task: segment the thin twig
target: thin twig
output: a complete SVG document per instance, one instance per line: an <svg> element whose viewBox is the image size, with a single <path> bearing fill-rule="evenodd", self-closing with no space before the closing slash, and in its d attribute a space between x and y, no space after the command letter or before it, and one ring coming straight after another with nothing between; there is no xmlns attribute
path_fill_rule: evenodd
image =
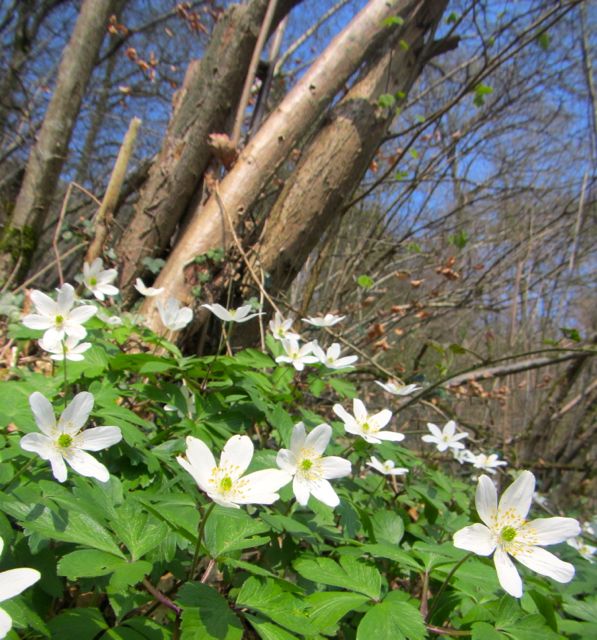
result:
<svg viewBox="0 0 597 640"><path fill-rule="evenodd" d="M59 237L69 201L72 191L74 183L70 182L68 186L62 205L53 238L52 245L56 258L55 262L57 267L60 286L64 285L64 280L61 262L61 258L58 246Z"/></svg>
<svg viewBox="0 0 597 640"><path fill-rule="evenodd" d="M145 588L155 599L168 608L175 612L178 617L181 613L182 609L176 605L173 601L151 584L151 582L145 577L142 582L142 583Z"/></svg>

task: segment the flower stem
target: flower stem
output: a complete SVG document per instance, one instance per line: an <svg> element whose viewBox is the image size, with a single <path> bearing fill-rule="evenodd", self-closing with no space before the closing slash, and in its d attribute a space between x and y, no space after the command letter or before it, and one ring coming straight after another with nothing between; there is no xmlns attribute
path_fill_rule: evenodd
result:
<svg viewBox="0 0 597 640"><path fill-rule="evenodd" d="M4 491L23 473L29 468L34 461L34 458L31 458L17 470L12 478L0 488L0 491Z"/></svg>
<svg viewBox="0 0 597 640"><path fill-rule="evenodd" d="M62 343L63 353L63 362L62 360L63 368L63 373L64 377L63 384L64 382L63 396L65 410L67 405L67 390L68 386L67 377L67 360L66 355L67 351L65 342L63 339Z"/></svg>
<svg viewBox="0 0 597 640"><path fill-rule="evenodd" d="M198 528L198 533L196 546L189 576L190 581L194 578L199 560L201 544L203 538L206 522L214 508L216 504L212 502L207 508L204 513L202 518L200 520Z"/></svg>
<svg viewBox="0 0 597 640"><path fill-rule="evenodd" d="M450 580L459 568L474 554L468 552L461 560L457 562L448 574L436 595L433 597L433 601L429 610L426 620L429 620L436 608L441 596L449 583Z"/></svg>

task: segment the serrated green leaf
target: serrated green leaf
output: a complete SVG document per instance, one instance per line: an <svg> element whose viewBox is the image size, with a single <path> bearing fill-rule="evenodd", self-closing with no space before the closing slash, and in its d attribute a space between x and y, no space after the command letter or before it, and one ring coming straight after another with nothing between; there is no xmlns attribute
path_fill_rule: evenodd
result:
<svg viewBox="0 0 597 640"><path fill-rule="evenodd" d="M494 626L486 622L476 622L471 626L472 636L471 640L504 640L508 637L495 630Z"/></svg>
<svg viewBox="0 0 597 640"><path fill-rule="evenodd" d="M351 557L343 556L338 563L330 558L311 558L303 556L293 563L295 570L303 577L314 582L343 588L365 594L374 600L379 598L381 587L381 575L377 569Z"/></svg>
<svg viewBox="0 0 597 640"><path fill-rule="evenodd" d="M207 640L241 640L243 636L243 628L241 622L230 607L228 601L214 589L201 583L187 583L181 587L176 601L183 607L181 631L181 640L193 640L201 638Z"/></svg>
<svg viewBox="0 0 597 640"><path fill-rule="evenodd" d="M290 633L276 624L267 621L259 617L248 614L244 614L245 619L246 618L262 640L296 640L298 637Z"/></svg>
<svg viewBox="0 0 597 640"><path fill-rule="evenodd" d="M424 622L420 612L415 606L403 601L397 601L391 592L384 601L372 607L361 620L357 630L357 640L368 640L372 638L376 640L424 640L427 636Z"/></svg>
<svg viewBox="0 0 597 640"><path fill-rule="evenodd" d="M259 535L269 532L269 528L264 522L249 516L245 511L228 509L221 507L216 507L209 517L205 527L205 544L211 556L215 558L233 551L256 547L269 541L270 537L259 537Z"/></svg>
<svg viewBox="0 0 597 640"><path fill-rule="evenodd" d="M336 632L337 624L347 613L354 610L364 604L368 601L368 597L364 595L350 592L333 591L329 592L313 593L306 598L307 603L310 605L309 616L315 626L316 625L320 632L326 635L332 635Z"/></svg>
<svg viewBox="0 0 597 640"><path fill-rule="evenodd" d="M84 550L77 550L63 556L59 561L57 567L57 575L64 576L73 581L82 577L93 577L107 575L113 572L117 566L129 564L122 558L106 552L95 549L88 549Z"/></svg>
<svg viewBox="0 0 597 640"><path fill-rule="evenodd" d="M75 638L78 640L94 640L101 632L107 630L108 626L101 613L98 609L89 607L90 608L77 608L64 611L53 618L49 621L48 626L51 632L53 638Z"/></svg>
<svg viewBox="0 0 597 640"><path fill-rule="evenodd" d="M380 543L399 544L404 534L404 523L401 517L393 511L385 510L378 510L372 515L371 520L376 541Z"/></svg>

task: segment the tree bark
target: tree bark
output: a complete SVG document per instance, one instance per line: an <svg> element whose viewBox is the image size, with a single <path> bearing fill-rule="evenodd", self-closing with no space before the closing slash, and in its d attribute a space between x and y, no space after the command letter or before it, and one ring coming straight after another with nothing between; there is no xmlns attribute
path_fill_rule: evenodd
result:
<svg viewBox="0 0 597 640"><path fill-rule="evenodd" d="M383 140L395 113L395 108L383 108L377 103L381 94L407 94L424 66L425 60L424 39L439 22L447 2L422 1L414 6L402 30L396 29L384 48L362 73L358 81L332 111L329 120L306 149L294 174L286 183L268 218L259 243L254 249L255 259L269 276L270 290L275 294L288 287L333 220L342 214L343 206L350 198L368 168L373 157Z"/></svg>
<svg viewBox="0 0 597 640"><path fill-rule="evenodd" d="M84 0L72 36L64 51L59 67L56 85L37 141L30 153L23 183L9 224L4 231L1 248L5 254L0 255L0 282L19 263L19 273L24 273L37 242L37 236L43 224L51 203L67 153L69 143L82 100L106 31L106 23L112 11L114 0Z"/></svg>
<svg viewBox="0 0 597 640"><path fill-rule="evenodd" d="M172 296L188 303L191 299L189 283L185 281L184 268L196 257L215 247L227 246L233 240L221 208L225 209L232 225L236 225L241 218L257 200L262 190L314 121L318 119L347 81L369 55L379 47L390 33L390 28L383 23L385 19L400 12L405 12L421 3L412 0L372 0L332 42L313 65L272 113L241 154L236 164L219 185L219 199L214 196L196 210L186 230L179 239L157 281L157 286L164 286ZM146 299L141 310L153 330L158 330L160 325L154 300Z"/></svg>
<svg viewBox="0 0 597 640"><path fill-rule="evenodd" d="M120 283L125 301L135 294L131 290L132 281L143 272L142 259L147 256L158 254L166 249L178 223L189 206L212 156L208 141L210 133L223 132L236 111L251 57L268 4L268 0L254 0L246 5L233 5L223 15L216 26L204 58L189 69L159 155L141 192L132 221L118 244L116 251L121 258ZM278 23L300 0L280 0L273 21L274 28Z"/></svg>

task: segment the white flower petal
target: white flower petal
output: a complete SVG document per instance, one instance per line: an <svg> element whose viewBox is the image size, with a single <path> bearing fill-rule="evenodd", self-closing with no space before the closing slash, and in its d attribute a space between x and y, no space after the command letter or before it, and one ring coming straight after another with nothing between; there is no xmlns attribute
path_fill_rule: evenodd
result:
<svg viewBox="0 0 597 640"><path fill-rule="evenodd" d="M50 298L49 296L38 290L33 290L30 295L30 298L39 314L43 316L55 316L58 311L58 306L55 301Z"/></svg>
<svg viewBox="0 0 597 640"><path fill-rule="evenodd" d="M206 308L210 311L220 319L229 322L234 320L234 319L231 313L221 305L216 303L217 304L204 304L200 306Z"/></svg>
<svg viewBox="0 0 597 640"><path fill-rule="evenodd" d="M101 482L107 482L109 479L109 470L92 456L84 451L79 449L71 449L66 456L66 460L73 469L82 476L94 478Z"/></svg>
<svg viewBox="0 0 597 640"><path fill-rule="evenodd" d="M522 471L513 483L504 491L499 502L499 511L502 513L511 509L520 515L521 518L525 519L531 506L535 487L535 477L530 471Z"/></svg>
<svg viewBox="0 0 597 640"><path fill-rule="evenodd" d="M39 433L30 433L23 436L20 441L20 445L23 450L38 454L42 459L46 460L50 459L55 453L53 441L46 435Z"/></svg>
<svg viewBox="0 0 597 640"><path fill-rule="evenodd" d="M276 462L279 467L283 470L293 475L297 472L297 463L296 458L294 454L291 450L286 449L282 449L277 452Z"/></svg>
<svg viewBox="0 0 597 640"><path fill-rule="evenodd" d="M246 471L252 459L254 451L254 446L249 436L233 435L226 443L223 449L220 460L220 467L228 470L232 479L237 479Z"/></svg>
<svg viewBox="0 0 597 640"><path fill-rule="evenodd" d="M332 486L326 479L322 479L311 483L310 484L310 489L311 493L316 499L333 508L337 506L340 502L339 498Z"/></svg>
<svg viewBox="0 0 597 640"><path fill-rule="evenodd" d="M368 420L368 413L364 404L360 399L354 397L353 402L353 412L355 418L358 423L362 423Z"/></svg>
<svg viewBox="0 0 597 640"><path fill-rule="evenodd" d="M202 490L207 491L210 487L209 481L213 469L217 466L213 454L203 441L192 436L186 437L186 459L179 456L177 460L186 471L190 473L198 485Z"/></svg>
<svg viewBox="0 0 597 640"><path fill-rule="evenodd" d="M442 435L443 435L441 430L436 424L432 423L427 423L427 427L430 432L431 432L432 436L433 437L437 439L441 439ZM432 440L425 440L429 442ZM430 436L424 436L424 438Z"/></svg>
<svg viewBox="0 0 597 640"><path fill-rule="evenodd" d="M320 455L325 451L330 441L332 433L332 429L330 425L324 423L315 427L307 436L305 442L305 447L313 450Z"/></svg>
<svg viewBox="0 0 597 640"><path fill-rule="evenodd" d="M58 429L61 431L70 435L75 435L80 431L87 421L94 404L94 398L92 394L88 392L79 392L68 405L58 421Z"/></svg>
<svg viewBox="0 0 597 640"><path fill-rule="evenodd" d="M37 425L41 432L49 436L53 434L56 428L56 422L53 408L50 402L39 392L33 392L29 398L29 403Z"/></svg>
<svg viewBox="0 0 597 640"><path fill-rule="evenodd" d="M298 503L302 506L307 505L309 499L310 493L310 483L306 482L303 478L296 474L293 479L293 492Z"/></svg>
<svg viewBox="0 0 597 640"><path fill-rule="evenodd" d="M67 468L63 456L56 452L50 452L49 459L51 465L53 476L60 482L64 482L67 478Z"/></svg>
<svg viewBox="0 0 597 640"><path fill-rule="evenodd" d="M405 439L405 435L401 433L390 431L375 431L375 437L380 440L384 440L397 442L401 441Z"/></svg>
<svg viewBox="0 0 597 640"><path fill-rule="evenodd" d="M332 406L334 412L345 424L345 429L351 433L360 433L360 430L354 431L349 431L348 428L349 424L353 429L358 429L357 423L354 417L349 414L340 404L336 404Z"/></svg>
<svg viewBox="0 0 597 640"><path fill-rule="evenodd" d="M485 475L481 475L478 482L475 500L476 508L480 518L487 526L491 527L497 511L497 491L495 486L491 479Z"/></svg>
<svg viewBox="0 0 597 640"><path fill-rule="evenodd" d="M456 425L455 421L450 420L445 425L443 430L444 434L451 436L454 436L456 429Z"/></svg>
<svg viewBox="0 0 597 640"><path fill-rule="evenodd" d="M437 437L433 435L423 435L421 438L424 442L438 445L438 437Z"/></svg>
<svg viewBox="0 0 597 640"><path fill-rule="evenodd" d="M453 542L455 547L476 553L477 555L488 556L495 550L496 546L495 540L489 528L482 524L478 523L466 527L456 532L453 537Z"/></svg>
<svg viewBox="0 0 597 640"><path fill-rule="evenodd" d="M304 422L300 422L294 425L291 437L291 449L296 455L303 448L306 438L306 432Z"/></svg>
<svg viewBox="0 0 597 640"><path fill-rule="evenodd" d="M60 289L58 289L58 293L56 303L59 310L64 314L69 312L72 307L74 303L75 295L75 291L72 285L68 283L64 283Z"/></svg>
<svg viewBox="0 0 597 640"><path fill-rule="evenodd" d="M569 538L579 535L581 530L578 521L572 518L564 517L551 517L536 519L527 523L522 528L523 531L528 529L536 539L535 544L542 545L548 545L560 543L565 541Z"/></svg>
<svg viewBox="0 0 597 640"><path fill-rule="evenodd" d="M239 499L235 498L234 501L240 504L271 504L280 498L277 491L291 481L292 475L283 470L273 469L265 469L246 475L243 479L248 485L243 492L243 496Z"/></svg>
<svg viewBox="0 0 597 640"><path fill-rule="evenodd" d="M97 313L97 307L90 305L84 305L76 308L70 311L68 318L69 318L69 323L79 324L83 324Z"/></svg>
<svg viewBox="0 0 597 640"><path fill-rule="evenodd" d="M53 326L54 323L53 320L48 317L37 314L30 314L23 317L22 322L27 328L38 330L46 330Z"/></svg>
<svg viewBox="0 0 597 640"><path fill-rule="evenodd" d="M99 451L114 445L122 440L122 433L119 427L115 426L103 426L85 430L80 434L81 441L80 448L89 451Z"/></svg>
<svg viewBox="0 0 597 640"><path fill-rule="evenodd" d="M561 583L568 583L574 576L575 570L573 565L563 561L550 552L539 547L530 547L521 552L516 554L515 558L524 565L530 569L542 575L547 576Z"/></svg>
<svg viewBox="0 0 597 640"><path fill-rule="evenodd" d="M368 423L377 430L383 429L389 422L392 417L392 413L389 409L384 409L373 415L368 418Z"/></svg>
<svg viewBox="0 0 597 640"><path fill-rule="evenodd" d="M2 609L0 607L0 639L5 637L8 633L12 627L12 620L8 613L7 613Z"/></svg>
<svg viewBox="0 0 597 640"><path fill-rule="evenodd" d="M41 575L37 570L30 568L16 568L0 573L0 602L13 598L21 593L40 579Z"/></svg>
<svg viewBox="0 0 597 640"><path fill-rule="evenodd" d="M497 547L494 554L494 562L500 584L505 591L514 597L518 598L522 597L523 592L522 581L516 568L506 552L499 547Z"/></svg>
<svg viewBox="0 0 597 640"><path fill-rule="evenodd" d="M321 459L321 465L324 479L332 479L344 477L350 474L352 469L350 461L337 456L330 456Z"/></svg>

